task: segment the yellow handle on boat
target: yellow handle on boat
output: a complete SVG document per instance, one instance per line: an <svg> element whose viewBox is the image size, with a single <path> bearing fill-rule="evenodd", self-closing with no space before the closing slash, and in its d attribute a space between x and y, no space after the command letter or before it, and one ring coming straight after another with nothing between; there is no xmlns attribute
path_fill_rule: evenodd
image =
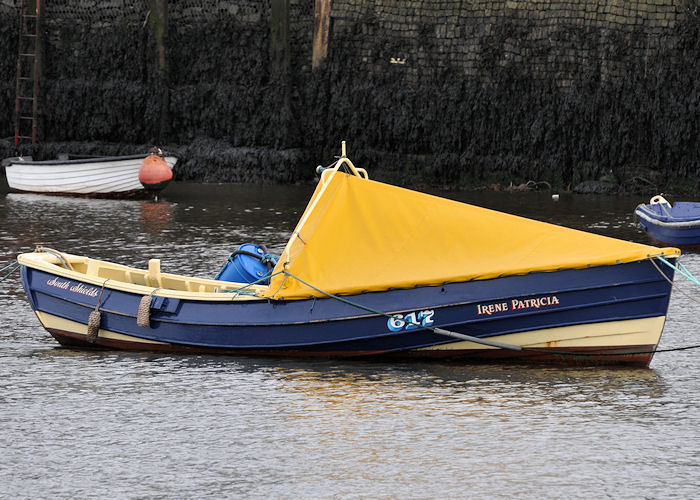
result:
<svg viewBox="0 0 700 500"><path fill-rule="evenodd" d="M346 157L346 142L342 140L341 147L341 156L332 167L324 168L320 169L321 179L321 183L325 184L332 172L337 172L342 165L347 165L351 173L356 176L365 179L369 178L367 171L364 169L355 167L353 163Z"/></svg>

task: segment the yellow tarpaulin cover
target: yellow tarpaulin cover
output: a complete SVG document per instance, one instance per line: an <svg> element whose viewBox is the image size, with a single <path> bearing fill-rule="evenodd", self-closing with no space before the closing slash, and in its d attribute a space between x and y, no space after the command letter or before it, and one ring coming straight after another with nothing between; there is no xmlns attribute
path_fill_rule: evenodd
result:
<svg viewBox="0 0 700 500"><path fill-rule="evenodd" d="M676 248L658 248L607 237L511 215L389 185L334 170L320 182L274 270L269 290L265 296L277 299L297 299L325 295L302 282L329 293L344 294L456 282L532 272L612 264L646 259L651 255L681 255Z"/></svg>

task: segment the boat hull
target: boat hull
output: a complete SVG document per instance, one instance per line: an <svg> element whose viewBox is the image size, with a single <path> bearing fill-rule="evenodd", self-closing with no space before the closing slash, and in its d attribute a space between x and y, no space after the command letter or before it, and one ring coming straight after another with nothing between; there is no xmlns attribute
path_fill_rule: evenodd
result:
<svg viewBox="0 0 700 500"><path fill-rule="evenodd" d="M131 156L109 157L76 160L36 161L26 161L14 160L9 162L5 168L8 185L11 191L53 194L92 196L127 196L147 193L139 180L139 173L143 160L148 155L135 155ZM177 161L176 157L167 156L163 158L171 169Z"/></svg>
<svg viewBox="0 0 700 500"><path fill-rule="evenodd" d="M646 232L648 236L661 245L669 245L686 249L700 249L700 212L698 212L695 219L688 217L674 219L673 217L663 217L664 213L659 213L659 210L654 210L654 206L646 205L642 205L635 210L635 214L639 219L639 225L642 230Z"/></svg>
<svg viewBox="0 0 700 500"><path fill-rule="evenodd" d="M571 327L554 330L538 330L527 333L529 338L525 345L541 347L536 350L516 351L488 347L467 341L455 342L445 345L408 350L390 351L381 349L363 350L307 350L295 348L233 348L197 346L150 341L101 329L96 342L88 342L86 334L87 326L42 313L40 320L48 332L61 344L70 348L205 354L291 357L304 358L387 358L403 360L430 360L480 362L495 362L508 361L574 365L624 365L649 366L666 317L661 317L587 325L586 329ZM517 345L525 339L515 334L491 337L499 342ZM596 339L590 346L582 339ZM555 341L542 340L548 338L560 339Z"/></svg>
<svg viewBox="0 0 700 500"><path fill-rule="evenodd" d="M669 302L673 273L670 268L661 269L649 260L624 264L549 272L354 295L338 300L333 298L283 301L221 297L216 300L189 298L172 292L169 297L154 296L146 328L138 326L138 311L142 298L154 290L145 286L141 293L129 291L101 280L78 280L22 265L22 281L40 323L62 344L71 347L228 354L321 357L385 357L409 359L447 359L463 361L509 361L578 364L607 364L648 365L659 342ZM500 349L435 333L433 327L524 348L520 350ZM100 330L93 342L88 337L88 317L97 308L100 312Z"/></svg>

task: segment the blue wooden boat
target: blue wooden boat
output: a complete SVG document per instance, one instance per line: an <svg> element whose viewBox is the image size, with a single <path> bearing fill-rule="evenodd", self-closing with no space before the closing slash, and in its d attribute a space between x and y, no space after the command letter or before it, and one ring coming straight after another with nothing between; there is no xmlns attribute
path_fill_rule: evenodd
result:
<svg viewBox="0 0 700 500"><path fill-rule="evenodd" d="M346 157L344 153L332 167L323 170L315 192L279 259L272 259L251 247L231 258L261 259L248 267L255 278L257 268L266 271L260 280L225 281L231 274L222 270L216 280L162 272L159 259L151 259L143 270L45 248L19 255L23 285L40 323L62 344L70 347L253 355L457 360L648 365L659 342L668 307L674 270L659 261L673 262L681 253L676 249L647 246L526 219L372 181Z"/></svg>
<svg viewBox="0 0 700 500"><path fill-rule="evenodd" d="M654 240L661 244L675 246L688 249L700 249L700 203L694 202L677 202L673 205L660 195L652 197L649 204L641 204L636 207L635 214L639 219L639 226Z"/></svg>

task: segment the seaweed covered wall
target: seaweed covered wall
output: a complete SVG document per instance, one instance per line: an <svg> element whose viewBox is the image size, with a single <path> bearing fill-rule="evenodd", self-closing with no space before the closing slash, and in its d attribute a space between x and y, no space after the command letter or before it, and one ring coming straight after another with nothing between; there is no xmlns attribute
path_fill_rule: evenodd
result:
<svg viewBox="0 0 700 500"><path fill-rule="evenodd" d="M313 176L312 166L337 154L340 140L347 140L355 163L368 168L373 177L406 184L457 186L543 181L566 188L585 180L614 179L625 189L700 189L700 0L658 0L577 2L573 0L330 0L328 55L315 70L311 67L315 0L189 0L176 2L128 0L52 0L43 4L43 60L40 144L31 150L35 156L49 155L66 146L86 152L122 153L157 143L181 156L177 178L210 181L296 182ZM0 0L0 40L6 54L0 79L0 112L9 119L0 122L0 137L11 137L17 2Z"/></svg>
<svg viewBox="0 0 700 500"><path fill-rule="evenodd" d="M0 59L0 139L7 137L14 133L14 110L17 61L18 15L18 10L6 2L0 2L0 45L3 55ZM0 153L5 152L0 149Z"/></svg>
<svg viewBox="0 0 700 500"><path fill-rule="evenodd" d="M694 178L690 185L698 188L700 120L700 24L698 2L665 0L584 2L542 1L469 2L369 2L343 2L344 11L336 4L327 71L334 73L335 90L347 89L330 95L333 119L316 130L328 129L331 137L341 132L338 122L365 131L359 150L375 148L412 155L413 161L403 161L396 155L386 155L386 163L405 166L403 174L436 183L475 183L509 179L516 182L530 179L570 186L586 179L617 179L630 188L671 179ZM340 55L331 44L340 37L352 50ZM365 68L368 78L347 76L348 68Z"/></svg>

